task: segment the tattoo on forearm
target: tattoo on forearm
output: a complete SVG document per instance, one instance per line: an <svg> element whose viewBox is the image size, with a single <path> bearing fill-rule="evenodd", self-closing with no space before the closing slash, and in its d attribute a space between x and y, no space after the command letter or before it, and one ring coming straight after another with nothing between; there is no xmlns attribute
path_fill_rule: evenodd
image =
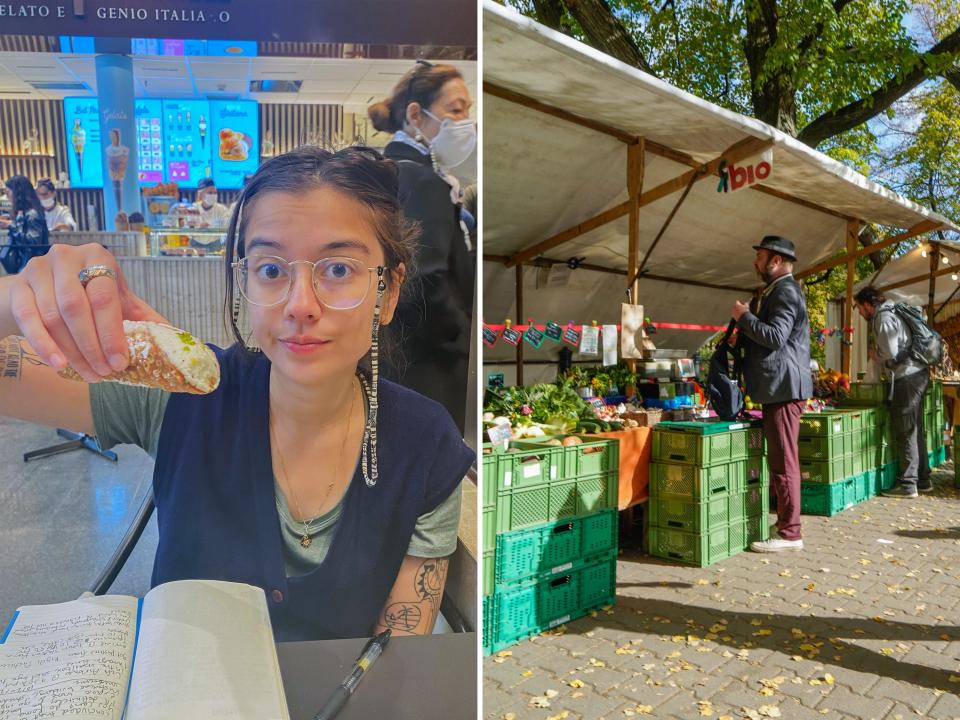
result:
<svg viewBox="0 0 960 720"><path fill-rule="evenodd" d="M415 590L420 601L430 601L434 614L439 610L449 561L445 558L429 559L423 561L417 570L415 578Z"/></svg>
<svg viewBox="0 0 960 720"><path fill-rule="evenodd" d="M20 379L23 364L28 364L36 366L42 366L46 364L33 351L26 348L24 338L17 336L10 336L0 340L0 377L7 379Z"/></svg>
<svg viewBox="0 0 960 720"><path fill-rule="evenodd" d="M392 630L400 630L408 632L414 632L421 621L422 615L421 609L415 604L399 602L391 604L386 607L384 611L384 624Z"/></svg>

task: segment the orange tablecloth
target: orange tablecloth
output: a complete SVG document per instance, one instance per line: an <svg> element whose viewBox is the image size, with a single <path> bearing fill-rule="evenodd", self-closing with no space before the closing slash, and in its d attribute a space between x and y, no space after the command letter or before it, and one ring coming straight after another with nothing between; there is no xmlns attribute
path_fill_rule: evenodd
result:
<svg viewBox="0 0 960 720"><path fill-rule="evenodd" d="M652 428L642 427L632 430L598 433L599 436L619 440L619 479L618 508L622 510L644 502L648 499L649 469L652 445Z"/></svg>

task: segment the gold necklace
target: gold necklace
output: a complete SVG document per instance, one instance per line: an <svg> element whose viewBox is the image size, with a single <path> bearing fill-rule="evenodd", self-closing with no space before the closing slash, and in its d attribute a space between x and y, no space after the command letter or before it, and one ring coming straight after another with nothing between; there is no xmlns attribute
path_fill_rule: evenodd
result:
<svg viewBox="0 0 960 720"><path fill-rule="evenodd" d="M304 548L309 548L313 542L310 536L312 523L318 516L307 519L303 512L298 499L289 480L281 450L275 434L275 430L272 421L269 426L272 439L277 451L277 455L283 477L284 490L289 490L289 495L293 499L297 512L301 519L299 522L303 525L303 533L300 540L300 545ZM351 380L351 401L345 433L338 457L334 478L329 484L320 505L320 510L326 504L337 478L339 478L342 467L342 460L346 444L349 436L356 394L353 390L353 384Z"/></svg>

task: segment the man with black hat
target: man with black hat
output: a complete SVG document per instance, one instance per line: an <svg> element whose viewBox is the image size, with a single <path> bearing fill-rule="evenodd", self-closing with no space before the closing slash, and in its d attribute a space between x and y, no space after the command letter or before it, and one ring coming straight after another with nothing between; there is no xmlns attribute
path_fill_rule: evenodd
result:
<svg viewBox="0 0 960 720"><path fill-rule="evenodd" d="M744 376L748 396L763 404L763 428L767 443L771 491L776 493L778 519L773 536L768 540L751 543L751 550L758 552L777 552L803 549L800 521L800 473L798 453L799 420L807 398L812 397L813 383L810 370L809 323L804 293L792 273L796 256L793 242L780 236L765 236L756 249L754 268L766 285L759 297L749 305L736 301L732 310L744 352Z"/></svg>

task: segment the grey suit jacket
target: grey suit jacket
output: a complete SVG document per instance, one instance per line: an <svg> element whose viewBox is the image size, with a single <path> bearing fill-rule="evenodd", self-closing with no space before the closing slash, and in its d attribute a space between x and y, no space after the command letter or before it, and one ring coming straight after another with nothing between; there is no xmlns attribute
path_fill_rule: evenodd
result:
<svg viewBox="0 0 960 720"><path fill-rule="evenodd" d="M814 389L810 367L809 321L803 292L798 282L790 275L775 282L761 302L759 312L747 312L742 315L737 325L744 351L743 369L747 392L753 401L763 403L776 403L810 398ZM750 308L755 311L755 301Z"/></svg>

